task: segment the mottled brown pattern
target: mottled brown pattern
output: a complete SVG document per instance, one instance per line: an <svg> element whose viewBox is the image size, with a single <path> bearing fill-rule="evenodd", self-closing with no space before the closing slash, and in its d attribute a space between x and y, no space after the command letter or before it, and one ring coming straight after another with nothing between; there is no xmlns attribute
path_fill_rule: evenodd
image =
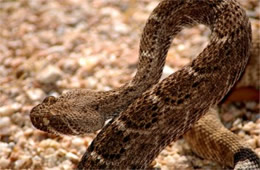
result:
<svg viewBox="0 0 260 170"><path fill-rule="evenodd" d="M30 114L32 122L36 127L47 132L79 135L97 130L103 127L105 119L116 117L107 124L97 136L84 155L79 165L79 169L126 169L147 168L153 159L171 142L177 139L190 129L193 124L213 106L223 98L239 78L247 63L251 39L251 28L246 14L234 0L163 0L153 11L146 24L141 38L139 56L138 70L132 81L121 88L106 92L95 92L81 89L71 91L58 98L49 97L33 109ZM181 31L183 27L192 26L198 23L208 25L212 32L209 45L190 64L158 83L169 47L175 35ZM242 154L243 161L248 158ZM236 160L236 164L240 164L240 160Z"/></svg>
<svg viewBox="0 0 260 170"><path fill-rule="evenodd" d="M238 154L242 148L251 150L250 154L247 153L249 152L241 153L244 157L240 159L243 159L252 157L253 153L252 151L246 143L242 142L238 136L234 134L223 126L215 109L210 109L184 136L185 139L189 144L194 152L204 158L219 162L220 164L231 167L235 167L235 154ZM243 75L239 81L234 88L234 89L242 87L253 87L259 90L260 86L259 84L260 70L259 66L260 44L260 35L259 31L256 27L253 31L253 37L252 46L250 50L250 57L247 66ZM255 158L252 162L259 166L260 166L260 162L259 158L255 154ZM239 165L243 167L243 164ZM244 156L243 154L248 154Z"/></svg>

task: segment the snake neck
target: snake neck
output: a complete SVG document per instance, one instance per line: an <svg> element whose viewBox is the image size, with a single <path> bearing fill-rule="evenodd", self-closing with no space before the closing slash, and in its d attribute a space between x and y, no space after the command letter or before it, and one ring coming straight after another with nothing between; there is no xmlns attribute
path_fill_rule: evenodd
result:
<svg viewBox="0 0 260 170"><path fill-rule="evenodd" d="M227 93L238 79L244 69L248 59L243 56L248 56L248 52L246 51L244 46L249 47L251 40L251 34L250 24L246 17L242 17L240 21L235 22L237 17L243 16L240 10L233 9L232 2L211 0L213 1L205 1L195 2L192 0L186 2L184 1L166 0L159 4L157 8L153 11L148 20L145 27L140 40L139 59L137 68L137 72L132 81L119 89L110 91L105 99L101 102L105 111L105 117L110 118L118 114L125 109L144 92L158 82L162 74L163 69L168 50L174 37L181 31L183 27L188 27L193 26L199 23L210 27L212 33L210 43L207 47L189 66L185 67L187 74L192 74L195 79L200 79L200 81L206 81L210 82L211 88L223 89L211 103L215 103L221 99L224 93ZM249 30L248 34L244 34L241 30ZM233 50L236 46L240 51ZM224 17L227 22L223 23ZM181 14L180 10L185 12ZM247 24L240 25L244 22ZM103 105L108 101L108 104ZM232 55L238 57L231 57ZM234 14L231 13L232 9Z"/></svg>

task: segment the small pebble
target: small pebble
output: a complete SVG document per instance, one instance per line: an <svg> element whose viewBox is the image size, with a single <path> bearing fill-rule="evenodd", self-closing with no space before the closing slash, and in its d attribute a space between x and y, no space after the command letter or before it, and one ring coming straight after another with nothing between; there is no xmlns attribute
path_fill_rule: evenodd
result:
<svg viewBox="0 0 260 170"><path fill-rule="evenodd" d="M60 145L57 141L51 139L48 139L41 141L39 144L40 147L47 149L49 147L51 147L55 149L58 149Z"/></svg>
<svg viewBox="0 0 260 170"><path fill-rule="evenodd" d="M253 148L256 148L257 144L257 143L256 139L252 138L254 139L250 139L245 142Z"/></svg>
<svg viewBox="0 0 260 170"><path fill-rule="evenodd" d="M72 145L74 145L78 147L80 147L84 145L84 140L80 138L76 138L72 140Z"/></svg>
<svg viewBox="0 0 260 170"><path fill-rule="evenodd" d="M1 117L0 120L0 128L6 127L11 125L11 122L9 117Z"/></svg>
<svg viewBox="0 0 260 170"><path fill-rule="evenodd" d="M38 73L37 78L38 81L44 84L52 84L57 82L61 77L61 76L62 73L60 69L54 66L48 65L50 66L48 66L40 72Z"/></svg>
<svg viewBox="0 0 260 170"><path fill-rule="evenodd" d="M78 162L79 161L79 157L76 155L70 152L69 151L66 155L66 159L67 158L74 162Z"/></svg>
<svg viewBox="0 0 260 170"><path fill-rule="evenodd" d="M14 164L15 169L21 169L22 167L26 162L26 160L24 159L18 159L20 160L16 160Z"/></svg>
<svg viewBox="0 0 260 170"><path fill-rule="evenodd" d="M43 100L46 95L60 96L61 92L75 88L85 88L97 90L109 90L119 87L123 84L130 81L136 72L138 57L141 31L149 15L159 2L159 0L138 2L134 0L118 1L112 0L108 2L103 0L91 1L77 0L51 1L37 0L7 1L0 1L0 24L1 28L0 39L0 154L0 169L17 169L54 170L58 169L65 170L75 169L78 162L97 133L89 134L84 137L77 137L65 136L59 137L39 131L32 126L29 115L32 108ZM167 76L190 62L191 57L195 57L205 46L209 42L210 32L208 28L200 25L182 30L174 39L168 54L163 76ZM228 122L229 127L252 146L260 156L260 117L259 110L260 106L258 102L242 102L238 104L230 104L223 113L232 113L224 116L223 120ZM197 157L183 140L178 140L166 148L156 159L152 164L159 169L165 170L218 169L224 169L214 163ZM251 15L252 30L259 30L259 20L257 19L260 9L257 0L239 0L247 10L247 14Z"/></svg>
<svg viewBox="0 0 260 170"><path fill-rule="evenodd" d="M1 157L0 160L0 169L2 169L3 167L3 169L8 167L10 163L10 160L3 157Z"/></svg>
<svg viewBox="0 0 260 170"><path fill-rule="evenodd" d="M38 88L34 88L36 89L30 89L26 91L27 94L32 101L40 101L44 99L45 95L45 93L43 92L44 91Z"/></svg>
<svg viewBox="0 0 260 170"><path fill-rule="evenodd" d="M21 104L15 103L11 105L9 105L1 106L0 109L0 116L9 116L18 110L22 109L21 108Z"/></svg>
<svg viewBox="0 0 260 170"><path fill-rule="evenodd" d="M249 131L255 128L255 123L251 121L247 123L241 128L245 131Z"/></svg>

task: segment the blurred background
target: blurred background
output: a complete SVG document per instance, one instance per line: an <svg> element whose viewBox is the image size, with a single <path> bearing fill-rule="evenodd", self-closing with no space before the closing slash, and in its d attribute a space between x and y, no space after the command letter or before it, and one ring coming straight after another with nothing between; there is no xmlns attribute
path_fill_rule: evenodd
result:
<svg viewBox="0 0 260 170"><path fill-rule="evenodd" d="M58 96L67 90L74 88L85 88L99 90L108 90L118 87L131 80L136 71L136 64L138 59L139 41L142 30L146 20L159 1L155 0L58 0L0 0L0 169L71 169L75 168L81 157L96 134L90 134L86 137L62 136L56 136L42 132L34 128L30 122L29 113L33 106L39 103L48 95ZM226 127L241 136L260 155L260 122L259 103L252 101L250 102L238 102L221 106L221 117ZM200 25L195 27L183 30L174 40L167 58L167 63L164 70L165 76L175 71L185 65L203 49L207 44L210 32L205 26ZM185 141L181 139L166 148L153 163L155 167L163 169L221 169L220 165L210 161L202 159L194 155ZM253 28L259 31L260 8L258 0L239 0L251 18Z"/></svg>

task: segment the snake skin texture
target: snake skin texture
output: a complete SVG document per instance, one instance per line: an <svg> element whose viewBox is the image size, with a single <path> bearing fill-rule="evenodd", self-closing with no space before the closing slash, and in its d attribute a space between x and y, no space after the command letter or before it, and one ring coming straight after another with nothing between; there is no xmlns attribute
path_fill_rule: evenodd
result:
<svg viewBox="0 0 260 170"><path fill-rule="evenodd" d="M57 98L51 96L46 98L42 103L33 108L30 115L33 125L39 129L47 132L77 135L81 135L101 129L106 119L113 118L100 132L89 147L79 163L78 169L146 169L159 153L171 142L176 140L191 128L202 116L206 114L210 107L215 106L228 92L240 77L247 63L251 41L251 28L249 20L244 11L235 0L163 0L155 9L148 19L141 38L137 73L131 82L118 89L105 92L98 92L82 89L73 90ZM190 64L158 83L161 76L167 53L173 38L185 27L193 26L197 24L203 24L209 27L212 32L209 44ZM248 155L255 155L255 160L259 159L250 148L240 148L235 151L233 160L236 170L246 166L249 168L260 167L254 159L248 158Z"/></svg>
<svg viewBox="0 0 260 170"><path fill-rule="evenodd" d="M184 136L185 139L191 147L194 152L198 155L204 158L212 160L218 162L223 165L233 167L236 165L235 169L243 169L243 167L246 167L249 169L260 169L260 160L256 154L243 142L239 138L239 137L224 127L220 120L216 109L210 109L208 113L199 120ZM248 64L243 75L237 84L233 89L244 87L253 87L258 90L260 86L259 83L260 72L259 67L260 41L260 34L258 29L254 27L253 32L253 37L252 46L250 52L250 56ZM253 163L251 166L248 162L247 166L243 166L241 162L239 166L237 163L239 159Z"/></svg>

